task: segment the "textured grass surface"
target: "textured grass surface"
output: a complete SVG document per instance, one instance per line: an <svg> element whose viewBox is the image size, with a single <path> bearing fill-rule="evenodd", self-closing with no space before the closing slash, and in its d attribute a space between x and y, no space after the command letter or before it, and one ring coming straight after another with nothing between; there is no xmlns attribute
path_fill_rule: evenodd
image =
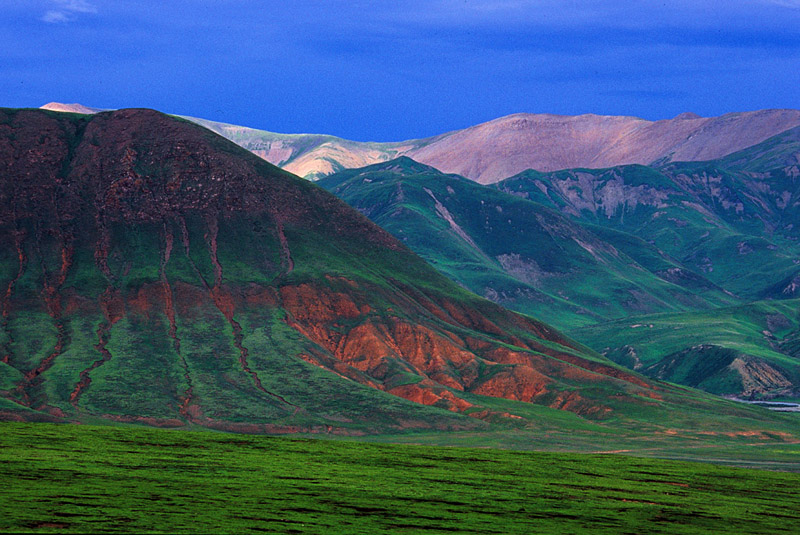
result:
<svg viewBox="0 0 800 535"><path fill-rule="evenodd" d="M800 498L795 491L799 475L611 455L595 455L384 445L126 428L2 423L0 458L0 530L19 532L83 533L87 532L214 533L276 532L281 533L435 533L795 533L800 521Z"/></svg>
<svg viewBox="0 0 800 535"><path fill-rule="evenodd" d="M453 175L446 175L405 157L361 169L344 171L318 182L364 213L419 254L445 275L478 294L498 302L509 308L530 314L562 329L628 315L632 310L655 312L702 309L737 301L711 285L687 288L660 278L654 272L676 267L675 263L642 240L629 240L626 249L612 247L610 240L589 225L571 220L548 207Z"/></svg>
<svg viewBox="0 0 800 535"><path fill-rule="evenodd" d="M585 343L605 353L611 358L630 367L640 368L644 372L681 351L683 370L677 369L667 379L722 394L737 394L743 385L725 382L726 375L718 372L727 370L731 358L755 359L769 364L795 384L800 383L800 362L797 358L797 347L793 342L800 327L800 318L797 311L800 300L764 301L706 312L633 316L625 319L573 330L570 334ZM705 364L711 373L697 375L700 364ZM720 361L721 370L712 371L715 354Z"/></svg>

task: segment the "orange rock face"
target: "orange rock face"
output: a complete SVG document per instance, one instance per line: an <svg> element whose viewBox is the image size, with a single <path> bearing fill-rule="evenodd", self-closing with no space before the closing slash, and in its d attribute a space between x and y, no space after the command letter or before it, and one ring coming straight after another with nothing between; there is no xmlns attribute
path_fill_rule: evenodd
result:
<svg viewBox="0 0 800 535"><path fill-rule="evenodd" d="M449 391L444 389L437 389L433 384L411 384L397 387L389 391L391 393L412 401L426 405L438 405L455 412L462 412L467 409L472 407L473 405L466 401L457 397Z"/></svg>
<svg viewBox="0 0 800 535"><path fill-rule="evenodd" d="M657 398L648 383L632 374L533 342L526 343L517 337L508 335L500 326L448 303L442 308L416 294L415 301L442 321L438 326L409 322L398 316L380 316L360 303L361 293L347 281L347 291L308 284L280 287L281 303L288 313L289 324L328 352L330 357L304 355L303 359L342 375L418 403L440 406L453 411L465 411L474 405L459 397L459 391L526 402L543 402L553 407L588 415L603 416L611 410L598 401L584 397L568 385L613 382L641 387L641 395ZM450 326L482 332L494 332L507 343L516 342L516 350L489 338L461 337L448 330ZM513 327L543 330L526 319L514 316ZM411 374L421 379L414 383L392 386L401 374ZM547 352L547 354L529 351L531 344ZM497 417L497 412L487 411L486 416Z"/></svg>
<svg viewBox="0 0 800 535"><path fill-rule="evenodd" d="M552 382L548 377L527 366L515 366L499 372L491 377L474 390L475 393L494 397L502 397L522 401L531 402L538 396L546 392L547 385Z"/></svg>

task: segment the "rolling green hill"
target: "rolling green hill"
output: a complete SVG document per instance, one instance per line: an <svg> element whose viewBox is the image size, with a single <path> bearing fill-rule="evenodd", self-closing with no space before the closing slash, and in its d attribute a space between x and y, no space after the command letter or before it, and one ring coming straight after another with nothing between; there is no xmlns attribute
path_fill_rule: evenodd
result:
<svg viewBox="0 0 800 535"><path fill-rule="evenodd" d="M597 233L641 261L626 245L632 235L651 244L703 277L746 301L762 299L791 299L800 295L800 248L797 240L800 146L800 129L794 128L749 148L711 162L674 162L654 167L630 166L601 170L571 170L548 174L530 171L497 184L500 189L558 208L580 221L587 221L605 230ZM765 322L775 314L764 310L766 303L741 308L694 314L645 317L635 313L621 321L570 332L621 362L635 363L642 373L723 394L798 396L798 361L788 349L789 341L776 340ZM795 323L796 302L791 301L793 308L783 311L784 322ZM621 325L653 324L655 328L633 333ZM729 320L740 313L749 318L743 323ZM627 342L619 342L623 336L631 336Z"/></svg>
<svg viewBox="0 0 800 535"><path fill-rule="evenodd" d="M706 312L633 316L621 320L573 330L572 334L589 345L595 347L613 360L652 377L688 385L723 395L736 395L759 398L766 396L800 397L800 355L796 342L800 326L800 300L764 301L736 307L724 308Z"/></svg>
<svg viewBox="0 0 800 535"><path fill-rule="evenodd" d="M794 128L747 149L718 160L706 162L674 162L655 167L629 166L594 170L582 169L545 173L529 171L496 184L499 189L558 209L575 219L614 230L640 238L722 288L746 300L795 297L798 290L791 282L800 274L800 248L797 241L798 199L800 192L797 186L798 166L800 159L800 128ZM615 246L617 234L606 234L606 238Z"/></svg>
<svg viewBox="0 0 800 535"><path fill-rule="evenodd" d="M620 365L536 319L509 311L454 284L384 230L322 188L279 169L201 126L148 110L120 110L91 116L0 108L0 421L0 531L83 532L313 531L366 533L431 530L474 532L586 531L615 533L647 527L671 533L717 530L778 532L795 521L794 475L618 456L623 453L797 471L798 415L777 413L653 379ZM361 174L334 177L331 187L362 195L366 216L411 222L409 235L397 234L410 246L413 233L452 274L521 295L573 326L588 314L600 321L631 309L682 311L738 302L708 279L687 269L643 239L594 222L576 222L542 205L401 159ZM796 354L800 334L787 306L766 322L786 357ZM338 441L252 437L247 434L329 435ZM589 297L558 293L573 288Z"/></svg>
<svg viewBox="0 0 800 535"><path fill-rule="evenodd" d="M737 302L734 298L699 275L691 274L673 260L645 242L626 235L617 236L605 229L577 222L543 205L482 186L457 175L448 175L404 157L386 163L341 172L321 180L318 184L333 192L397 237L443 273L472 291L515 310L527 313L564 328L616 318L634 311L656 312L703 309Z"/></svg>

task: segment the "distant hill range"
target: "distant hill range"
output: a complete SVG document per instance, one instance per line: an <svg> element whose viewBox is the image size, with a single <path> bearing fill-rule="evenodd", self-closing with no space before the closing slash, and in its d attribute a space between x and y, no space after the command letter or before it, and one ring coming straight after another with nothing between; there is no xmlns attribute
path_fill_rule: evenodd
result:
<svg viewBox="0 0 800 535"><path fill-rule="evenodd" d="M791 306L773 307L768 301L800 299L800 126L800 111L767 110L704 118L685 113L671 120L651 122L629 117L515 115L429 139L390 144L350 142L329 136L281 135L191 118L263 157L305 176L318 177L340 169L319 182L390 232L450 278L479 295L552 324L615 360L650 376L699 387L718 394L749 396L800 396L800 321ZM81 105L47 105L53 109L83 113L94 111ZM494 182L485 188L474 181ZM343 169L377 161L363 168Z"/></svg>
<svg viewBox="0 0 800 535"><path fill-rule="evenodd" d="M482 184L491 184L529 169L545 172L571 168L604 168L628 164L647 164L677 161L700 161L717 159L759 143L775 135L800 124L800 110L761 110L704 118L688 112L668 120L650 121L634 117L593 115L565 116L546 114L514 114L471 127L428 138L395 142L358 142L320 134L283 134L189 117L185 117L222 135L270 162L298 175L312 180L346 169L361 167L390 160L403 155L447 173L456 173ZM44 109L87 114L101 111L78 104L53 103L45 104Z"/></svg>

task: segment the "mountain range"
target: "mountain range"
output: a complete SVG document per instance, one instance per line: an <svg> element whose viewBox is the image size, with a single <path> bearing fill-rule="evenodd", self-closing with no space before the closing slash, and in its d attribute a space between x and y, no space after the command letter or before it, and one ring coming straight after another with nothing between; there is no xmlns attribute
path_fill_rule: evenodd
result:
<svg viewBox="0 0 800 535"><path fill-rule="evenodd" d="M701 161L719 158L761 142L792 127L800 126L800 110L761 110L752 112L731 113L719 117L705 118L689 113L681 114L673 119L650 121L634 117L593 115L565 116L546 114L514 114L464 129L422 139L391 142L357 142L322 134L279 134L251 128L189 117L185 118L205 126L276 165L302 177L316 179L344 169L355 168L390 160L403 155L447 173L456 173L483 184L493 183L529 169L545 172L571 168L601 168L630 164L677 161ZM99 110L78 104L54 103L43 105L44 109L88 114Z"/></svg>
<svg viewBox="0 0 800 535"><path fill-rule="evenodd" d="M763 301L798 298L800 271L798 235L800 128L793 128L745 149L707 162L664 162L650 166L627 165L604 169L569 169L547 173L529 170L485 188L459 175L448 175L405 158L332 175L319 182L376 221L451 278L475 292L508 307L546 320L615 360L652 376L706 389L717 394L748 396L797 396L800 391L800 364L797 360L798 317L793 306L775 307ZM740 321L723 321L738 316Z"/></svg>
<svg viewBox="0 0 800 535"><path fill-rule="evenodd" d="M563 409L591 419L654 419L652 414L675 412L673 422L696 417L687 407L706 414L717 410L714 399L650 380L620 367L540 322L508 311L459 288L366 218L314 184L290 175L200 126L149 110L124 110L85 115L5 108L0 114L0 221L2 309L2 412L5 418L81 421L134 421L160 425L197 425L229 430L358 433L414 428L483 429L489 424L520 425L540 417L542 408ZM757 416L737 407L744 423Z"/></svg>
<svg viewBox="0 0 800 535"><path fill-rule="evenodd" d="M468 288L498 266L501 285L486 297L518 293L537 306L532 315L566 318L563 325L590 328L631 312L690 312L740 304L744 299L642 238L637 242L612 224L582 221L565 210L564 195L531 200L530 172L490 188L403 157L374 167L331 176L323 185L369 195L370 188L383 187L387 206L358 206L369 217L411 215L397 239L313 183L299 179L191 121L137 109L82 114L5 108L0 119L0 228L1 256L0 415L5 419L138 422L163 426L199 426L253 432L381 433L412 429L488 431L558 423L571 429L595 420L614 433L658 432L677 427L692 433L784 432L790 420L633 372L530 316L513 313L458 286L410 251L427 234L441 271ZM471 263L472 274L459 281L459 269ZM580 419L568 421L555 414L567 411ZM503 249L517 243L528 244L521 250ZM582 290L597 294L580 301Z"/></svg>

